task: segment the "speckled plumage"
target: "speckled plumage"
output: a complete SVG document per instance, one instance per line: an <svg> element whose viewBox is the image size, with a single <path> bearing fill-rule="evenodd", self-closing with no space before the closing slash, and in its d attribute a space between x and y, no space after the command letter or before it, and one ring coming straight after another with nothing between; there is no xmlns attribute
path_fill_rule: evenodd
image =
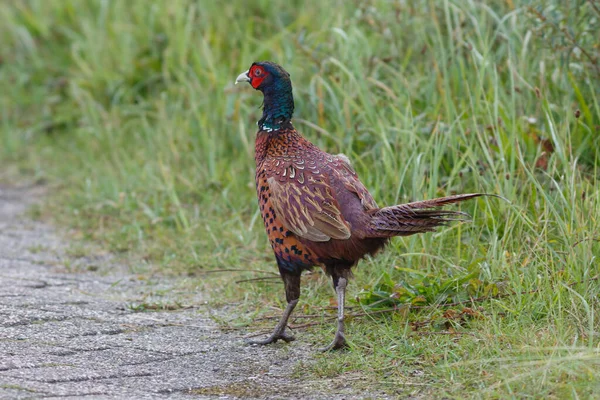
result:
<svg viewBox="0 0 600 400"><path fill-rule="evenodd" d="M384 246L391 237L427 232L465 214L454 211L437 210L441 206L474 198L482 194L467 194L380 208L360 180L346 156L326 153L300 135L290 122L294 108L291 82L288 73L276 64L269 62L253 63L249 70L239 76L237 81L247 81L264 95L264 107L255 144L256 186L262 218L284 283L288 305L272 335L265 340L253 343L266 344L281 339L287 341L294 339L285 332L288 319L300 296L300 276L302 271L318 265L331 277L338 296L338 327L334 340L326 349L334 349L346 346L343 323L345 290L353 266L366 255L373 255Z"/></svg>
<svg viewBox="0 0 600 400"><path fill-rule="evenodd" d="M275 132L259 131L256 140L256 185L262 217L279 266L288 273L297 274L316 265L326 266L335 263L344 265L346 269L366 254L372 254L385 244L386 238L367 239L368 212L377 209L375 201L359 180L345 156L336 156L325 153L301 136L291 124ZM343 207L337 199L344 199Z"/></svg>

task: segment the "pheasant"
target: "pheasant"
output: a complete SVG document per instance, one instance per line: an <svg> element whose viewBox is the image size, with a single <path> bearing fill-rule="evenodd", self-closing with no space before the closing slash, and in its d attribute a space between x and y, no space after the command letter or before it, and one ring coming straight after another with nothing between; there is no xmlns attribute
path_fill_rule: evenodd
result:
<svg viewBox="0 0 600 400"><path fill-rule="evenodd" d="M253 88L262 92L264 97L262 118L258 122L255 149L256 173L256 188L262 217L285 289L287 307L271 335L266 339L249 343L264 345L282 340L288 342L295 340L286 330L288 320L299 300L301 272L320 265L331 278L337 295L338 312L337 329L333 340L323 351L347 347L344 329L344 309L346 286L352 275L351 270L365 255L375 255L393 236L405 236L432 231L437 227L464 216L462 212L437 209L442 206L467 200L484 195L480 193L458 195L380 208L358 177L347 157L343 154L333 155L326 153L299 134L291 122L294 106L290 74L273 62L254 62L249 69L238 76L235 83L248 82Z"/></svg>

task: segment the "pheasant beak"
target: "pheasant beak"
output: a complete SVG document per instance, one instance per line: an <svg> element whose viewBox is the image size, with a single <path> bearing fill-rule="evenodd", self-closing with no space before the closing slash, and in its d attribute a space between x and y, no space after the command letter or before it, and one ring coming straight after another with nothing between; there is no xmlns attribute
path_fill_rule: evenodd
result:
<svg viewBox="0 0 600 400"><path fill-rule="evenodd" d="M239 75L236 79L235 84L239 83L240 82L250 82L251 80L249 76L249 70L247 70Z"/></svg>

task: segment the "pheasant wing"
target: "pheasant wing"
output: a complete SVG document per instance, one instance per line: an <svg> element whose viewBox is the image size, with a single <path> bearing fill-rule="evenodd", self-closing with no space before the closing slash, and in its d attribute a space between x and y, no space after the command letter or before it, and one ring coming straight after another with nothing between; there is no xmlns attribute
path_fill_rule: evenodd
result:
<svg viewBox="0 0 600 400"><path fill-rule="evenodd" d="M298 236L316 242L324 242L333 239L348 239L351 235L350 227L343 217L338 203L326 178L322 176L310 180L301 184L294 180L279 182L273 177L268 178L267 182L272 194L271 200L274 210L286 228Z"/></svg>
<svg viewBox="0 0 600 400"><path fill-rule="evenodd" d="M372 196L361 181L359 179L357 174L353 168L348 157L343 154L339 154L335 156L335 166L332 170L336 173L338 178L343 183L344 187L358 196L365 211L368 211L378 209L378 206Z"/></svg>

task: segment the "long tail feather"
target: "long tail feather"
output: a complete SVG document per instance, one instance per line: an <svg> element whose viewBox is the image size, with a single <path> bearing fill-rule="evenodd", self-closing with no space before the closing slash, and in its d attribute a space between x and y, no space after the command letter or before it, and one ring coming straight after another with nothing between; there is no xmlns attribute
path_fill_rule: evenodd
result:
<svg viewBox="0 0 600 400"><path fill-rule="evenodd" d="M428 200L421 201L386 207L379 209L373 213L370 225L371 237L382 237L405 236L420 233L433 231L438 227L453 221L469 221L470 216L464 212L444 210L438 210L437 208L450 204L457 203L482 196L487 196L502 197L495 195L489 195L481 193L474 193L470 194L463 194Z"/></svg>

